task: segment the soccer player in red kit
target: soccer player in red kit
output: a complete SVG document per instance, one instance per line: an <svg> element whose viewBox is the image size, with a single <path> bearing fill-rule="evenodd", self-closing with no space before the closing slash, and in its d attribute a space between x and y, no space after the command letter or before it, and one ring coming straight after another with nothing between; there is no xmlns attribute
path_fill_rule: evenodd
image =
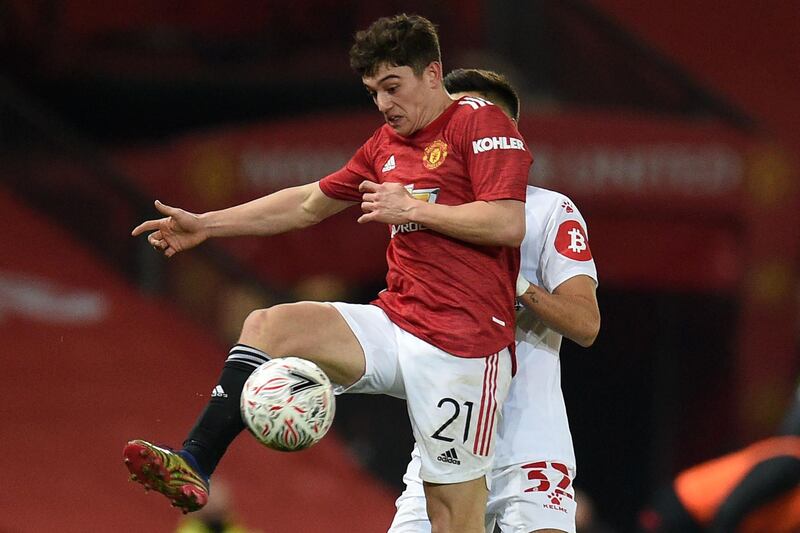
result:
<svg viewBox="0 0 800 533"><path fill-rule="evenodd" d="M132 234L148 233L149 243L169 257L216 236L271 235L309 226L359 201L363 212L358 222L380 222L389 225L387 288L369 305L302 302L253 311L245 321L238 344L229 352L214 396L177 452L139 439L128 443L123 454L134 479L163 494L186 511L199 509L208 500L208 479L228 446L243 429L238 400L245 380L258 366L272 357L299 356L319 364L341 391L388 394L406 399L411 425L420 453L427 509L434 531L466 533L482 532L487 492L485 476L491 465L497 416L509 387L514 336L514 289L519 267L518 247L525 232L524 211L527 176L532 159L515 125L495 106L478 98L453 101L444 89L438 39L434 25L422 17L402 15L380 19L357 35L349 58L386 121L341 170L312 183L283 190L232 208L197 215L158 203L156 208L167 217L142 223Z"/></svg>

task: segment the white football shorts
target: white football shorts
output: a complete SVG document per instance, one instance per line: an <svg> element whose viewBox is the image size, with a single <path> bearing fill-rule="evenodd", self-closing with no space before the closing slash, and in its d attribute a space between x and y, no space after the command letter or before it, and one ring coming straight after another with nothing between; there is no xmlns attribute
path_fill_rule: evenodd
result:
<svg viewBox="0 0 800 533"><path fill-rule="evenodd" d="M386 394L405 399L415 440L420 450L420 477L430 483L456 483L478 479L489 472L493 455L498 414L507 395L511 377L511 361L508 349L481 358L465 358L452 355L418 338L395 325L378 306L332 302L332 306L339 311L361 344L366 358L366 370L363 377L347 389L337 387L336 393Z"/></svg>
<svg viewBox="0 0 800 533"><path fill-rule="evenodd" d="M575 533L576 503L572 482L575 472L574 467L568 467L562 463L546 461L534 461L529 463L522 463L494 470L489 475L492 487L488 499L485 525L487 533L493 533L496 525L502 533L526 533L541 529L554 529L570 533ZM431 528L426 509L426 502L422 483L419 476L420 460L419 451L415 448L412 452L411 461L403 478L406 488L396 502L397 511L388 533L431 533Z"/></svg>

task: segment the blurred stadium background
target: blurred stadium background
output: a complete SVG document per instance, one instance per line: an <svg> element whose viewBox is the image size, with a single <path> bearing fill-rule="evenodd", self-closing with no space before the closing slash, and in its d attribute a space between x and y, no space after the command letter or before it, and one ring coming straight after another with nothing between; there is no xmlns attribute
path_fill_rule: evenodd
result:
<svg viewBox="0 0 800 533"><path fill-rule="evenodd" d="M296 299L368 301L382 285L386 228L356 225L350 210L306 232L273 238L213 242L168 263L128 234L138 221L153 215L153 198L195 211L218 208L322 176L338 167L381 121L346 61L351 35L379 16L405 11L426 15L440 26L445 67L484 67L506 72L521 92L524 113L520 126L536 157L530 183L565 192L579 204L587 220L600 277L601 335L589 352L566 342L563 351L564 386L579 462L577 485L592 497L601 520L618 532L632 531L637 511L653 490L680 469L769 434L779 421L800 371L798 318L800 99L800 13L795 1L455 0L400 1L124 0L102 4L86 0L0 0L0 350L2 361L0 532L175 531L181 515L127 482L120 448L132 436L179 443L203 404L245 314L253 308ZM342 397L333 433L314 449L289 456L267 451L246 438L237 443L219 470L239 523L253 531L373 532L386 530L411 442L403 404L381 397Z"/></svg>

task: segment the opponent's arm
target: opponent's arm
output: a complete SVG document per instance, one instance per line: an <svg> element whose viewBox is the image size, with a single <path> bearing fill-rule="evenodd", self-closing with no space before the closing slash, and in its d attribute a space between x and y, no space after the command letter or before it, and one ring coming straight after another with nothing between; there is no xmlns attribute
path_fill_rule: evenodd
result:
<svg viewBox="0 0 800 533"><path fill-rule="evenodd" d="M527 281L520 275L517 284L517 293L520 300L539 320L551 329L572 340L583 347L591 346L599 333L600 323L600 314L596 296L596 286L594 280L586 275L575 276L563 282L551 294L542 288Z"/></svg>
<svg viewBox="0 0 800 533"><path fill-rule="evenodd" d="M196 214L156 202L156 208L167 217L143 222L132 231L133 237L151 230L147 240L168 257L198 245L210 237L224 237L250 235L264 236L278 234L313 225L353 204L347 201L330 198L323 193L318 183L314 183L285 189L249 202L218 211Z"/></svg>
<svg viewBox="0 0 800 533"><path fill-rule="evenodd" d="M392 224L418 223L432 230L473 244L518 247L521 243L525 232L524 203L516 200L477 201L455 206L430 203L413 198L401 183L388 183L378 184L365 180L358 189L363 193L362 209L364 213L357 221L361 223L374 221Z"/></svg>

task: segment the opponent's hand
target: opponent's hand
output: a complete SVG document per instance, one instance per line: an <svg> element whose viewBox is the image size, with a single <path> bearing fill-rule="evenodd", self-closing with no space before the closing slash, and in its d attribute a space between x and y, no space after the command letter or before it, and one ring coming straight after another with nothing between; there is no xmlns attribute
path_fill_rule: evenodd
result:
<svg viewBox="0 0 800 533"><path fill-rule="evenodd" d="M164 218L145 221L132 230L132 236L137 236L148 231L153 232L148 235L148 241L155 249L163 252L166 257L171 257L177 253L191 248L198 245L208 238L208 232L198 215L178 208L167 206L156 199L155 206L158 211L167 216Z"/></svg>
<svg viewBox="0 0 800 533"><path fill-rule="evenodd" d="M381 222L389 224L404 224L410 222L409 213L418 201L412 197L408 190L401 183L389 182L380 184L370 181L363 181L359 187L359 191L363 193L361 207L364 214L358 218L358 223Z"/></svg>

